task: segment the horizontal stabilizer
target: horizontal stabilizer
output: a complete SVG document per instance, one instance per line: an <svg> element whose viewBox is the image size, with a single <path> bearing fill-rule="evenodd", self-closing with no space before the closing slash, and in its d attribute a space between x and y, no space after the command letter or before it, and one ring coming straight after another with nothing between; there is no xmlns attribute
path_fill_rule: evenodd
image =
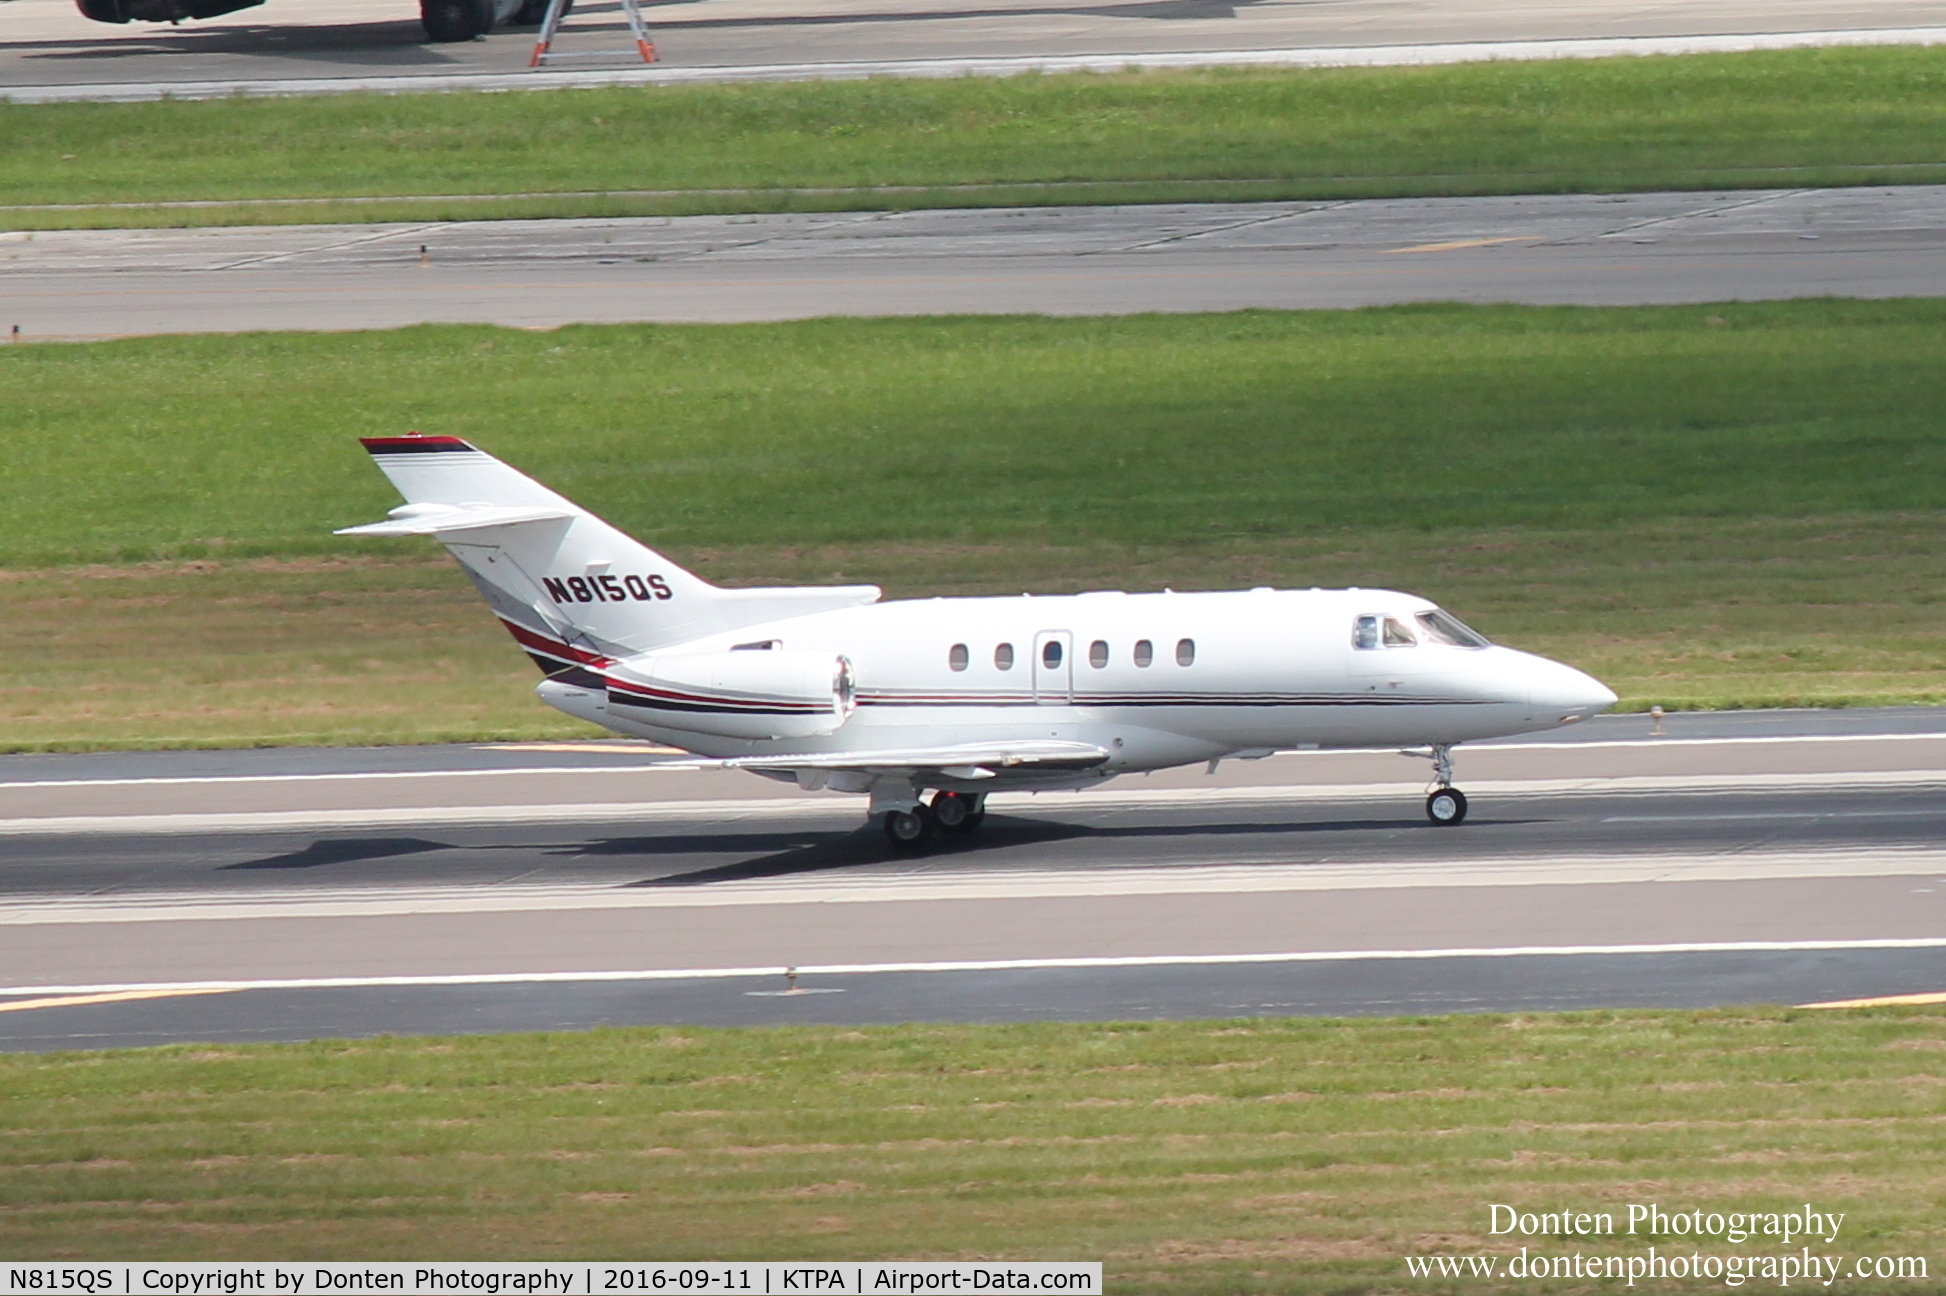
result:
<svg viewBox="0 0 1946 1296"><path fill-rule="evenodd" d="M955 778L980 778L999 770L1082 770L1096 767L1109 760L1109 751L1091 744L1048 740L1032 740L1017 742L982 743L947 747L746 757L679 763L678 767L787 771L814 770L871 772L905 770L950 771Z"/></svg>
<svg viewBox="0 0 1946 1296"><path fill-rule="evenodd" d="M333 534L390 537L439 534L482 528L571 519L577 514L560 508L509 506L478 506L416 503L392 509L387 521L340 529Z"/></svg>

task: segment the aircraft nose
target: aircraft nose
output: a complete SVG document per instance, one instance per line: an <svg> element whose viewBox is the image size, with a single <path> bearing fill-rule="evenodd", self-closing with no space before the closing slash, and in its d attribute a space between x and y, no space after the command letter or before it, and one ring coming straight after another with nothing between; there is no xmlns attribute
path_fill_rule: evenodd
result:
<svg viewBox="0 0 1946 1296"><path fill-rule="evenodd" d="M1559 723L1568 723L1598 714L1617 703L1617 695L1601 682L1578 670L1560 663L1539 658L1538 667L1530 677L1530 704L1537 719L1544 719Z"/></svg>

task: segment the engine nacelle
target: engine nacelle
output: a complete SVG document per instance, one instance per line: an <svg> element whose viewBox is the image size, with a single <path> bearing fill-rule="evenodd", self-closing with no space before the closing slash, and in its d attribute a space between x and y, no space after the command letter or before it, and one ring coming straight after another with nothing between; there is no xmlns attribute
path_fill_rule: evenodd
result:
<svg viewBox="0 0 1946 1296"><path fill-rule="evenodd" d="M807 651L747 649L713 653L645 655L606 668L608 714L649 726L732 738L760 740L827 735L843 725L855 706L851 665L843 656Z"/></svg>
<svg viewBox="0 0 1946 1296"><path fill-rule="evenodd" d="M77 0L77 7L84 16L96 22L122 24L132 21L176 23L186 19L204 19L219 16L262 4L265 0Z"/></svg>

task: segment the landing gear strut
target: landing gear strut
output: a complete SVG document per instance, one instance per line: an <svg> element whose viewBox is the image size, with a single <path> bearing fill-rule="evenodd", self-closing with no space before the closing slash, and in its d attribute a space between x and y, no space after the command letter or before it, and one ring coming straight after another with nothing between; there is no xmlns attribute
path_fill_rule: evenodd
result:
<svg viewBox="0 0 1946 1296"><path fill-rule="evenodd" d="M1456 826L1466 819L1468 808L1467 797L1452 785L1453 769L1450 744L1434 744L1431 749L1434 772L1434 786L1426 800L1426 812L1430 821L1436 826Z"/></svg>

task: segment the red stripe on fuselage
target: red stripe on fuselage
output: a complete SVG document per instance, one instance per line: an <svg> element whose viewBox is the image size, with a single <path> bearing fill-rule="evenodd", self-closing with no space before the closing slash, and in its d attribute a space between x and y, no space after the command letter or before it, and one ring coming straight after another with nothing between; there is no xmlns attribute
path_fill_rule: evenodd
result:
<svg viewBox="0 0 1946 1296"><path fill-rule="evenodd" d="M527 648L531 648L561 659L599 668L604 668L613 663L612 659L537 633L503 617L501 621L518 643Z"/></svg>

